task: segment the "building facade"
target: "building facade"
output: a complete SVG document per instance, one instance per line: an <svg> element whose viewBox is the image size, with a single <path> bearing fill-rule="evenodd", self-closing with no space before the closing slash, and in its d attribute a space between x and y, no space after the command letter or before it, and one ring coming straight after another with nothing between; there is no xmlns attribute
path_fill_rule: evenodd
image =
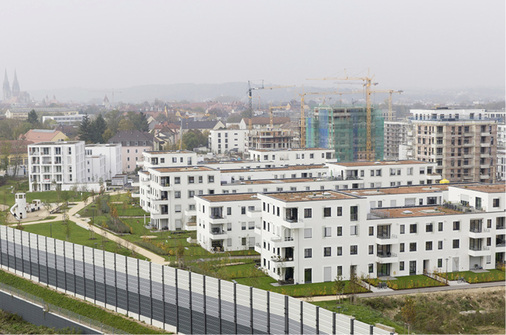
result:
<svg viewBox="0 0 506 335"><path fill-rule="evenodd" d="M107 143L114 144L121 144L122 150L121 154L122 160L122 168L123 172L132 172L137 168L137 162L144 160L143 153L146 151L151 151L153 148L153 135L149 133L136 130L119 131L115 136L110 139Z"/></svg>
<svg viewBox="0 0 506 335"><path fill-rule="evenodd" d="M400 158L401 145L408 142L408 136L411 126L409 122L405 121L384 121L384 160L398 160L403 158Z"/></svg>

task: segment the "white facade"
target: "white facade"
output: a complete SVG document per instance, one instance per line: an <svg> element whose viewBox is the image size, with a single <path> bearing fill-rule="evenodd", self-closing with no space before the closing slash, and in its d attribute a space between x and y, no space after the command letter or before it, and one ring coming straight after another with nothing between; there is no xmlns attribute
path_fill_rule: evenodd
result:
<svg viewBox="0 0 506 335"><path fill-rule="evenodd" d="M121 144L91 144L85 146L85 152L86 156L104 156L104 172L103 172L94 178L94 181L98 181L100 179L107 180L111 180L111 178L118 174L123 174L122 166L122 162L121 151L122 151Z"/></svg>
<svg viewBox="0 0 506 335"><path fill-rule="evenodd" d="M55 190L58 186L63 189L63 185L68 184L76 184L86 182L85 157L85 145L83 141L62 141L60 142L44 142L33 144L28 146L29 180L29 188L30 192Z"/></svg>
<svg viewBox="0 0 506 335"><path fill-rule="evenodd" d="M150 168L163 167L176 167L193 166L197 164L197 153L192 151L182 150L176 151L149 151L143 152L143 159L136 164L145 170Z"/></svg>
<svg viewBox="0 0 506 335"><path fill-rule="evenodd" d="M298 149L278 150L256 149L249 149L250 160L257 162L261 162L265 163L269 162L275 165L286 165L284 164L295 165L324 164L328 162L335 161L335 155L334 150L330 149L312 148L307 149Z"/></svg>
<svg viewBox="0 0 506 335"><path fill-rule="evenodd" d="M42 122L44 123L48 120L53 120L59 124L60 125L72 125L76 124L81 123L83 119L85 116L85 114L71 114L67 115L55 115L43 116L42 118Z"/></svg>
<svg viewBox="0 0 506 335"><path fill-rule="evenodd" d="M349 280L351 272L370 277L413 275L436 271L465 271L477 268L494 269L496 262L504 262L506 246L505 240L504 185L489 185L471 184L466 187L426 186L384 189L382 194L371 194L366 190L349 193L331 191L259 194L262 205L262 228L256 250L261 253L262 266L273 279L300 283L332 281L338 274ZM481 209L456 203L445 202L445 198L456 201L467 192L468 197L480 198ZM407 207L371 208L372 199L382 197L384 203L396 199L398 205Z"/></svg>
<svg viewBox="0 0 506 335"><path fill-rule="evenodd" d="M106 176L106 167L105 156L101 155L96 155L90 156L86 155L86 182L95 183L95 182L104 181L104 177Z"/></svg>
<svg viewBox="0 0 506 335"><path fill-rule="evenodd" d="M231 152L242 153L247 151L248 145L248 130L238 129L220 129L218 130L211 130L209 136L209 146L211 150L214 154L222 154Z"/></svg>
<svg viewBox="0 0 506 335"><path fill-rule="evenodd" d="M260 207L261 203L256 194L252 193L244 193L242 194L212 195L208 195L196 197L197 219L197 239L200 245L205 249L212 252L217 251L230 251L254 249L256 241L257 235L254 228L260 226Z"/></svg>

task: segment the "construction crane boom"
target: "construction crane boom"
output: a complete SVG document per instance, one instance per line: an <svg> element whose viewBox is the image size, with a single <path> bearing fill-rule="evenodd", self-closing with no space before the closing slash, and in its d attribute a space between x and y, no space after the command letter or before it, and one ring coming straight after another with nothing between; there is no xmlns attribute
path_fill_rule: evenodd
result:
<svg viewBox="0 0 506 335"><path fill-rule="evenodd" d="M262 79L262 85L258 87L251 87L251 83L252 82L248 81L248 110L251 118L252 116L253 118L253 110L252 97L253 99L252 92L255 90L270 90L280 88L287 88L296 87L295 85L291 85L287 86L283 85L271 86L264 87L264 82Z"/></svg>
<svg viewBox="0 0 506 335"><path fill-rule="evenodd" d="M403 93L403 90L395 90L389 89L391 90L375 90L370 93L389 93L388 104L388 119L389 121L393 121L392 99L392 95L393 93L397 93L399 94Z"/></svg>

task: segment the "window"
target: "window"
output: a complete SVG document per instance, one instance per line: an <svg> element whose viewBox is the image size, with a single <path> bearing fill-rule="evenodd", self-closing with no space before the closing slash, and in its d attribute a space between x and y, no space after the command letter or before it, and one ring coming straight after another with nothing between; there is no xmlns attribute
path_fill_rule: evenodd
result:
<svg viewBox="0 0 506 335"><path fill-rule="evenodd" d="M399 264L399 269L400 271L404 271L404 261L401 261Z"/></svg>
<svg viewBox="0 0 506 335"><path fill-rule="evenodd" d="M427 241L426 244L426 251L428 251L432 250L432 241Z"/></svg>
<svg viewBox="0 0 506 335"><path fill-rule="evenodd" d="M227 224L227 231L232 231L232 224L233 223L229 222Z"/></svg>
<svg viewBox="0 0 506 335"><path fill-rule="evenodd" d="M307 258L312 258L312 250L311 248L307 248L305 249L304 250L304 257Z"/></svg>
<svg viewBox="0 0 506 335"><path fill-rule="evenodd" d="M326 207L325 209L324 207L324 217L330 217L331 215L331 209L330 207Z"/></svg>
<svg viewBox="0 0 506 335"><path fill-rule="evenodd" d="M491 228L492 226L492 219L488 219L487 222L487 228Z"/></svg>
<svg viewBox="0 0 506 335"><path fill-rule="evenodd" d="M195 191L194 190L190 190L189 192L188 190L188 198L193 198L195 194Z"/></svg>
<svg viewBox="0 0 506 335"><path fill-rule="evenodd" d="M426 226L426 232L433 232L433 227L432 223L427 223Z"/></svg>
<svg viewBox="0 0 506 335"><path fill-rule="evenodd" d="M331 247L324 247L324 257L330 257L331 255Z"/></svg>
<svg viewBox="0 0 506 335"><path fill-rule="evenodd" d="M231 207L227 207L227 215L231 215L232 213L232 208Z"/></svg>
<svg viewBox="0 0 506 335"><path fill-rule="evenodd" d="M246 208L247 207L243 206L241 208L241 213L242 215L246 214Z"/></svg>
<svg viewBox="0 0 506 335"><path fill-rule="evenodd" d="M304 211L304 218L311 218L312 216L312 209L310 208L305 208Z"/></svg>
<svg viewBox="0 0 506 335"><path fill-rule="evenodd" d="M342 236L342 228L343 227L339 226L337 228L337 236Z"/></svg>
<svg viewBox="0 0 506 335"><path fill-rule="evenodd" d="M501 199L497 198L495 199L493 199L493 207L499 207L499 200Z"/></svg>
<svg viewBox="0 0 506 335"><path fill-rule="evenodd" d="M405 226L406 225L402 224L400 226L400 234L405 234Z"/></svg>
<svg viewBox="0 0 506 335"><path fill-rule="evenodd" d="M417 224L410 224L410 233L417 233Z"/></svg>
<svg viewBox="0 0 506 335"><path fill-rule="evenodd" d="M411 244L410 242L410 252L413 252L417 250L417 246L416 242L412 242Z"/></svg>
<svg viewBox="0 0 506 335"><path fill-rule="evenodd" d="M452 245L453 243L453 248L456 249L460 248L459 247L459 244L460 240L458 239L454 239Z"/></svg>
<svg viewBox="0 0 506 335"><path fill-rule="evenodd" d="M438 231L441 231L439 232L443 231L443 222L438 222Z"/></svg>
<svg viewBox="0 0 506 335"><path fill-rule="evenodd" d="M342 216L342 207L337 207L337 216Z"/></svg>
<svg viewBox="0 0 506 335"><path fill-rule="evenodd" d="M337 256L342 256L342 247L337 247Z"/></svg>
<svg viewBox="0 0 506 335"><path fill-rule="evenodd" d="M373 273L374 269L374 263L373 265L372 263L368 265L368 271L369 273Z"/></svg>
<svg viewBox="0 0 506 335"><path fill-rule="evenodd" d="M370 226L368 230L369 232L369 236L374 236L374 227L372 226Z"/></svg>
<svg viewBox="0 0 506 335"><path fill-rule="evenodd" d="M357 235L357 225L353 225L351 226L350 227L350 235L355 236L353 235Z"/></svg>
<svg viewBox="0 0 506 335"><path fill-rule="evenodd" d="M174 194L174 196L176 199L181 198L181 191L175 191Z"/></svg>
<svg viewBox="0 0 506 335"><path fill-rule="evenodd" d="M358 246L356 245L351 245L350 248L350 255L357 255L358 253Z"/></svg>
<svg viewBox="0 0 506 335"><path fill-rule="evenodd" d="M331 227L325 227L323 228L324 232L324 237L331 237Z"/></svg>
<svg viewBox="0 0 506 335"><path fill-rule="evenodd" d="M198 176L198 183L203 183L203 176Z"/></svg>
<svg viewBox="0 0 506 335"><path fill-rule="evenodd" d="M241 230L246 230L246 222L242 222L241 225Z"/></svg>
<svg viewBox="0 0 506 335"><path fill-rule="evenodd" d="M305 228L304 231L304 238L312 238L312 228Z"/></svg>
<svg viewBox="0 0 506 335"><path fill-rule="evenodd" d="M358 221L358 206L351 206L350 209L350 221Z"/></svg>
<svg viewBox="0 0 506 335"><path fill-rule="evenodd" d="M487 246L491 246L491 239L489 236L486 241L487 245L486 243Z"/></svg>
<svg viewBox="0 0 506 335"><path fill-rule="evenodd" d="M188 176L188 182L189 184L193 184L195 179L194 176Z"/></svg>
<svg viewBox="0 0 506 335"><path fill-rule="evenodd" d="M214 176L210 175L208 175L208 183L214 183Z"/></svg>
<svg viewBox="0 0 506 335"><path fill-rule="evenodd" d="M460 230L460 222L458 221L454 221L453 224L453 230L456 231Z"/></svg>
<svg viewBox="0 0 506 335"><path fill-rule="evenodd" d="M175 212L177 213L181 212L181 205L175 205Z"/></svg>
<svg viewBox="0 0 506 335"><path fill-rule="evenodd" d="M442 250L443 248L443 241L438 241L438 250Z"/></svg>
<svg viewBox="0 0 506 335"><path fill-rule="evenodd" d="M342 266L338 266L337 269L337 274L338 276L342 276Z"/></svg>
<svg viewBox="0 0 506 335"><path fill-rule="evenodd" d="M180 177L175 177L174 180L175 185L176 184L180 184Z"/></svg>
<svg viewBox="0 0 506 335"><path fill-rule="evenodd" d="M241 243L242 246L246 246L246 238L242 238Z"/></svg>
<svg viewBox="0 0 506 335"><path fill-rule="evenodd" d="M404 243L400 243L400 244L399 248L400 252L404 252L405 250L405 244Z"/></svg>
<svg viewBox="0 0 506 335"><path fill-rule="evenodd" d="M369 245L368 249L369 249L368 251L370 255L373 254L374 254L374 245Z"/></svg>
<svg viewBox="0 0 506 335"><path fill-rule="evenodd" d="M438 259L437 262L437 266L438 268L442 268L442 263L443 259Z"/></svg>

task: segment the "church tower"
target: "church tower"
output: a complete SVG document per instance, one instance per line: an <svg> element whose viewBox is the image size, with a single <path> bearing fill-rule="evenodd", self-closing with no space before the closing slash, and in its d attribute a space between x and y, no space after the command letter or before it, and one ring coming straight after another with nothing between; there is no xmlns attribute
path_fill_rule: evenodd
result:
<svg viewBox="0 0 506 335"><path fill-rule="evenodd" d="M14 77L12 87L12 96L14 97L18 97L20 94L20 87L18 82L17 77L16 71L15 70Z"/></svg>
<svg viewBox="0 0 506 335"><path fill-rule="evenodd" d="M11 96L11 91L9 82L6 70L5 71L3 87L3 101L6 101L10 99L12 95Z"/></svg>

